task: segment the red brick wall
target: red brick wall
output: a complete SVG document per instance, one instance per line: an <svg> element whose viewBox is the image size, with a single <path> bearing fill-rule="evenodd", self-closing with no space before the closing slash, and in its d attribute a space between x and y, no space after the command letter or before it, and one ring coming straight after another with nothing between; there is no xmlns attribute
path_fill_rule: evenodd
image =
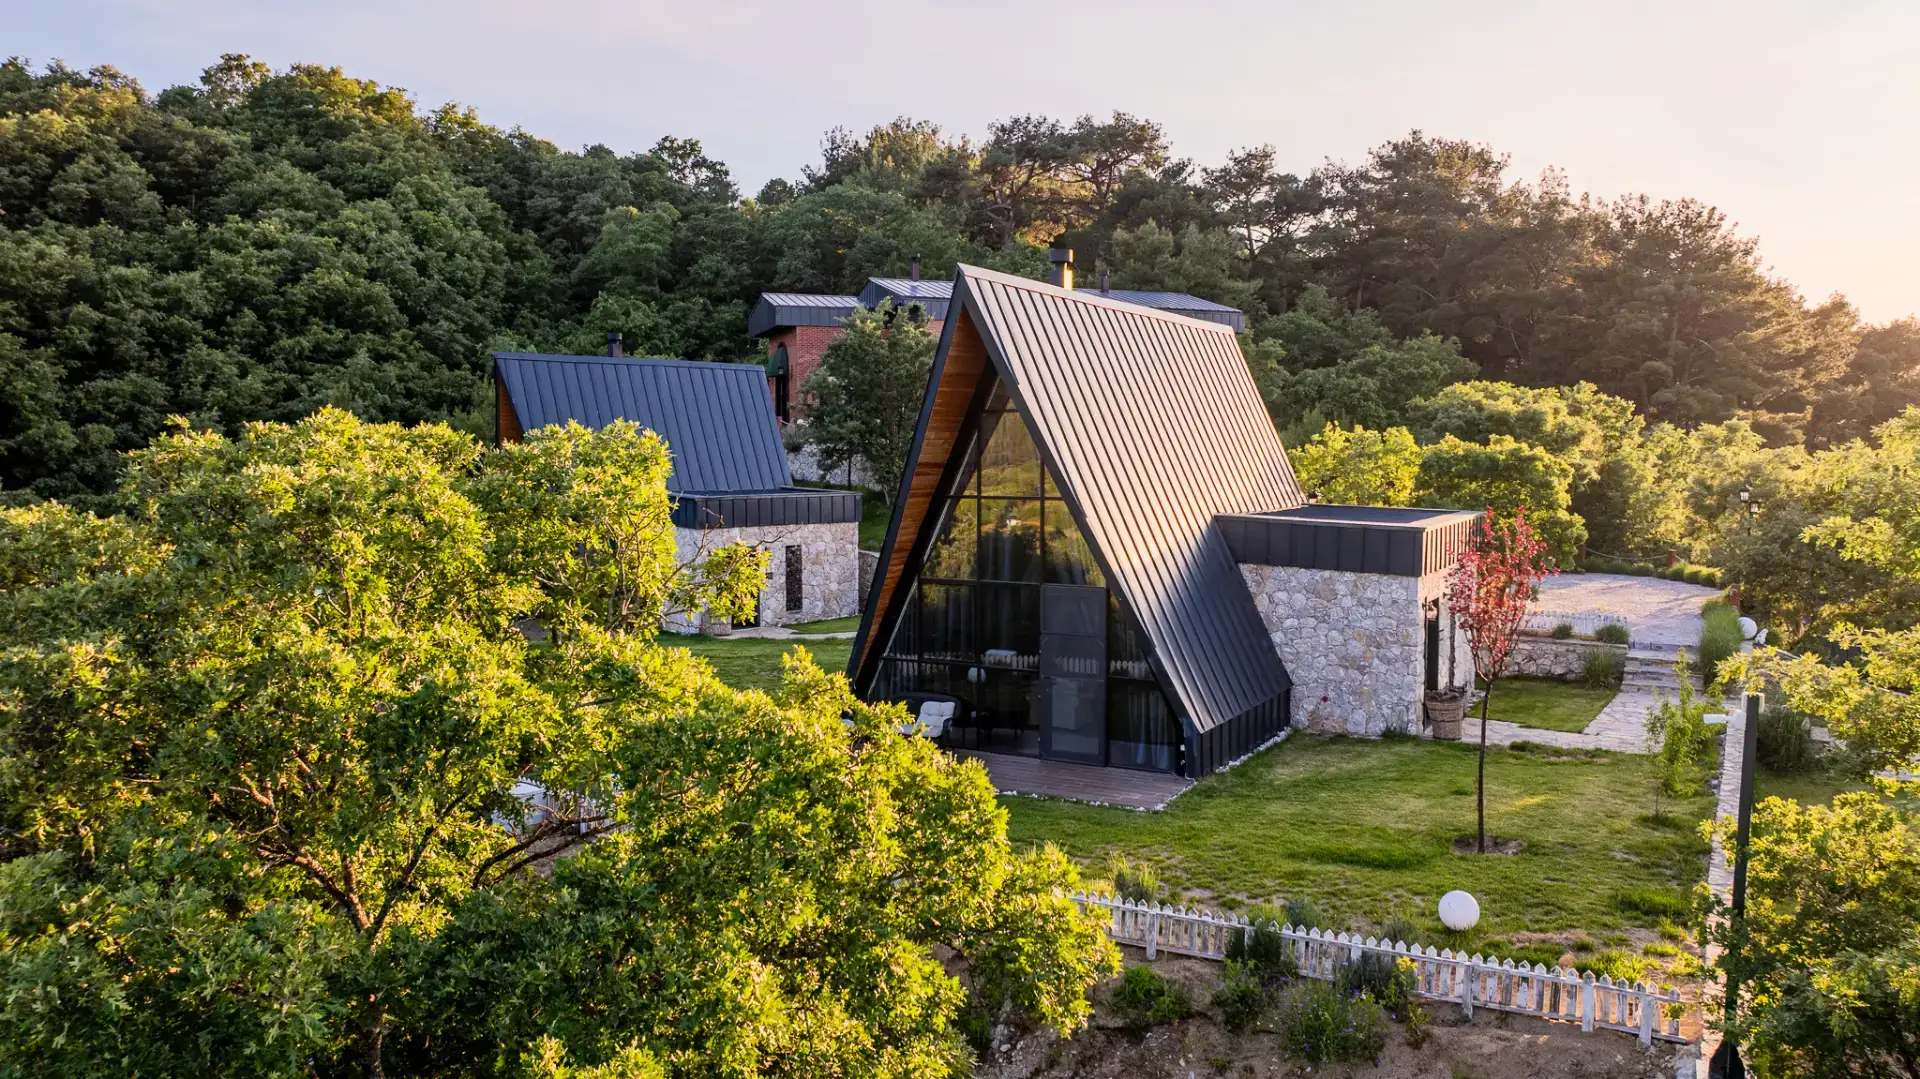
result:
<svg viewBox="0 0 1920 1079"><path fill-rule="evenodd" d="M804 326L781 329L768 338L767 350L769 357L782 342L787 345L789 364L789 403L793 414L796 418L804 411L804 382L817 369L828 346L843 330L837 326ZM927 329L937 337L944 323L938 320L929 320ZM769 393L773 392L769 382Z"/></svg>

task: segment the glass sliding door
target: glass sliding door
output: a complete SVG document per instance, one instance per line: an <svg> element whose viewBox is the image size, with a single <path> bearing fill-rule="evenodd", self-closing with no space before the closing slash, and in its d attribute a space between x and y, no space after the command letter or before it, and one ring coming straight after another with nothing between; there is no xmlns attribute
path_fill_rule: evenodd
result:
<svg viewBox="0 0 1920 1079"><path fill-rule="evenodd" d="M1109 599L1105 587L1051 584L1042 586L1040 612L1040 716L1041 756L1091 764L1106 763L1106 618Z"/></svg>

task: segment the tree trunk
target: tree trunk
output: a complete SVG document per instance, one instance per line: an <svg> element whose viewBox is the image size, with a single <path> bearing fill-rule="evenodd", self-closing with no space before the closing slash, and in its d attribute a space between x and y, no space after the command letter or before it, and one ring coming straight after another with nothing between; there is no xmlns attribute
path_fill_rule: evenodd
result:
<svg viewBox="0 0 1920 1079"><path fill-rule="evenodd" d="M376 997L369 1002L370 1011L360 1035L361 1068L363 1079L384 1079L383 1048L385 1017L384 1007Z"/></svg>
<svg viewBox="0 0 1920 1079"><path fill-rule="evenodd" d="M1486 837L1484 783L1487 743L1487 728L1490 706L1491 691L1494 684L1490 679L1482 701L1481 726L1476 782L1478 853L1484 855L1487 848Z"/></svg>

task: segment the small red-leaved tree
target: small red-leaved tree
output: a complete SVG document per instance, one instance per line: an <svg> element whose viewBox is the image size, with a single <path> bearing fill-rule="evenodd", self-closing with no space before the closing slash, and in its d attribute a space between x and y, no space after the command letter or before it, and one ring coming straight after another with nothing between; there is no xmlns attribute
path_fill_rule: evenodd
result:
<svg viewBox="0 0 1920 1079"><path fill-rule="evenodd" d="M1469 543L1449 577L1447 597L1456 625L1467 637L1477 673L1486 686L1482 700L1479 760L1476 781L1478 853L1486 852L1486 832L1484 786L1489 706L1495 683L1503 675L1538 580L1557 572L1545 544L1536 537L1523 506L1502 522L1490 509L1480 520Z"/></svg>

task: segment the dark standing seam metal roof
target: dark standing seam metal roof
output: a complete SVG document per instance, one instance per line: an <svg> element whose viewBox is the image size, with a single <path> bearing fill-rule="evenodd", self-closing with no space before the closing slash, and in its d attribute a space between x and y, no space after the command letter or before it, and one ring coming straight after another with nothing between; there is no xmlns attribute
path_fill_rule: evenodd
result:
<svg viewBox="0 0 1920 1079"><path fill-rule="evenodd" d="M748 332L750 336L763 336L778 329L800 326L837 326L860 305L854 296L783 293L763 293L748 316Z"/></svg>
<svg viewBox="0 0 1920 1079"><path fill-rule="evenodd" d="M795 326L834 325L851 313L854 305L875 308L884 298L893 298L897 307L917 302L926 308L929 319L945 320L954 286L950 281L915 281L903 278L870 278L857 297L777 293L763 293L749 317L749 335L762 336L775 330ZM1095 294L1115 301L1176 313L1230 327L1237 333L1245 332L1245 315L1239 309L1183 293L1117 289Z"/></svg>
<svg viewBox="0 0 1920 1079"><path fill-rule="evenodd" d="M524 431L574 421L595 430L617 419L627 419L662 436L673 454L673 470L667 486L674 493L763 492L792 487L793 482L769 396L764 369L758 366L691 361L494 353L496 372Z"/></svg>
<svg viewBox="0 0 1920 1079"><path fill-rule="evenodd" d="M863 307L876 308L884 299L892 298L897 308L918 304L924 308L930 320L945 320L952 292L952 283L948 281L918 281L902 278L871 278L856 298Z"/></svg>
<svg viewBox="0 0 1920 1079"><path fill-rule="evenodd" d="M1239 309L1183 293L1113 289L1099 295L1127 303L1186 315L1198 319L1228 326L1237 333L1245 332L1245 315Z"/></svg>
<svg viewBox="0 0 1920 1079"><path fill-rule="evenodd" d="M1258 513L1302 505L1304 498L1233 333L1223 326L971 267L959 269L954 303L965 305L1069 498L1080 508L1090 540L1152 643L1172 692L1199 732L1206 732L1274 699L1291 685L1233 557L1213 521L1217 515Z"/></svg>

